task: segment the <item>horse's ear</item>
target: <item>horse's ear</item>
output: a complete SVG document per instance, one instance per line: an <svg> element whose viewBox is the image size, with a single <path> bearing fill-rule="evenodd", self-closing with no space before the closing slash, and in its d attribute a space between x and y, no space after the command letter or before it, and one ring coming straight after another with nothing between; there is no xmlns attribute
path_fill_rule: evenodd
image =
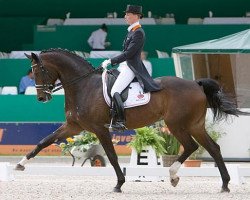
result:
<svg viewBox="0 0 250 200"><path fill-rule="evenodd" d="M32 56L25 53L24 54L28 59L32 60Z"/></svg>
<svg viewBox="0 0 250 200"><path fill-rule="evenodd" d="M38 61L39 60L37 54L36 54L32 52L31 55L32 59L36 61Z"/></svg>

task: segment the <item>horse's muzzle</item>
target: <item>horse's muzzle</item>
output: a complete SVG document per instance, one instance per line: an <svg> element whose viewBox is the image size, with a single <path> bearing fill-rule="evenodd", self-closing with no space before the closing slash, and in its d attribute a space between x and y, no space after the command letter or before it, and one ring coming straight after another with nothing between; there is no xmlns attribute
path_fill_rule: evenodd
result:
<svg viewBox="0 0 250 200"><path fill-rule="evenodd" d="M38 98L38 101L45 103L47 102L52 98L51 95L47 95L43 96L39 96Z"/></svg>

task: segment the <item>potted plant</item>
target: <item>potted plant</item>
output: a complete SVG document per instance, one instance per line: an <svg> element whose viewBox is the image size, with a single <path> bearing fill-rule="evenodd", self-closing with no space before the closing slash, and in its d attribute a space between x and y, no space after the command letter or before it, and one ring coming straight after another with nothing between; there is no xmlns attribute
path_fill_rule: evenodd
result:
<svg viewBox="0 0 250 200"><path fill-rule="evenodd" d="M165 150L163 146L164 140L164 138L157 134L157 130L155 128L151 127L145 127L141 128L135 129L136 135L133 136L132 139L127 145L132 148L132 150L130 158L130 166L136 167L145 166L152 167L156 167L161 165L161 160L160 155L164 154ZM132 181L161 181L163 180L162 176L156 176L141 175L137 176L129 176L125 178L129 180Z"/></svg>
<svg viewBox="0 0 250 200"><path fill-rule="evenodd" d="M190 155L188 159L184 162L184 166L187 167L200 167L201 165L202 159L201 161L200 156L205 152L205 148L200 145L199 145L198 149ZM215 124L211 122L207 122L206 125L206 130L210 137L216 142L217 142L219 138L221 138L223 134L226 134L220 130Z"/></svg>
<svg viewBox="0 0 250 200"><path fill-rule="evenodd" d="M96 136L92 133L85 131L84 131L77 135L73 136L73 138L70 137L66 139L66 142L63 142L59 145L61 149L63 154L65 154L70 153L76 157L80 158L84 156L87 151L94 145L99 145L99 141Z"/></svg>
<svg viewBox="0 0 250 200"><path fill-rule="evenodd" d="M164 138L164 141L163 146L165 150L165 152L162 156L163 166L165 167L169 167L178 159L180 150L180 146L181 146L179 142L175 137L170 131L167 126L163 120L157 122L153 125L154 127L157 131L160 136Z"/></svg>
<svg viewBox="0 0 250 200"><path fill-rule="evenodd" d="M184 162L184 166L187 167L200 167L201 165L202 160L197 158L199 157L197 156L199 156L204 152L204 148L200 145L199 145L198 149L190 155L188 159Z"/></svg>
<svg viewBox="0 0 250 200"><path fill-rule="evenodd" d="M135 130L136 134L128 144L128 146L135 149L137 153L141 153L142 151L143 150L149 146L151 146L154 150L157 155L158 156L163 154L166 152L164 146L163 148L164 138L157 134L157 130L155 128L151 127L142 127L144 128L139 128Z"/></svg>
<svg viewBox="0 0 250 200"><path fill-rule="evenodd" d="M75 162L75 158L85 158L84 163L83 161L82 165L87 161L85 160L90 159L91 165L92 166L106 166L105 161L104 157L103 157L105 153L103 148L95 134L92 133L87 131L83 131L78 135L73 136L73 138L70 137L66 139L66 142L64 142L60 143L59 147L61 148L62 152L64 155L69 153L72 156L73 160L72 166L73 166ZM112 140L113 144L116 144L120 141L114 140Z"/></svg>

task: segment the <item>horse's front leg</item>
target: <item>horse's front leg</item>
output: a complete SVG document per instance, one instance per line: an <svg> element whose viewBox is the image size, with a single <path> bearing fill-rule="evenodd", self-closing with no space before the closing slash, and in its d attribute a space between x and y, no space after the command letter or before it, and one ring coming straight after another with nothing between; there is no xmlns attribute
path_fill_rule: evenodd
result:
<svg viewBox="0 0 250 200"><path fill-rule="evenodd" d="M60 127L54 132L43 139L38 143L34 150L33 150L27 154L27 155L23 157L21 161L16 165L15 170L23 171L25 169L25 165L30 159L35 157L41 150L47 147L53 143L64 139L69 136L69 130L68 128L65 124Z"/></svg>
<svg viewBox="0 0 250 200"><path fill-rule="evenodd" d="M117 176L117 185L115 186L113 191L116 192L121 192L121 186L124 184L125 180L124 174L123 174L119 164L118 162L118 158L113 145L110 133L105 129L103 130L102 128L102 132L97 132L96 134L102 145L111 164L113 166Z"/></svg>

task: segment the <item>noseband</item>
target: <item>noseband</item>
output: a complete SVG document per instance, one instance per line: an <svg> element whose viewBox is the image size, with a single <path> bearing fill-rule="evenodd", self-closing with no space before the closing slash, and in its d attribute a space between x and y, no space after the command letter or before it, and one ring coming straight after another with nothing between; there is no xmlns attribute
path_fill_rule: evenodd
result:
<svg viewBox="0 0 250 200"><path fill-rule="evenodd" d="M44 67L40 58L38 57L40 65L37 63L33 65L31 65L32 69L33 72L33 67L38 66L40 69L42 77L42 82L44 83L40 85L36 84L35 85L36 89L38 90L40 90L38 89L43 90L44 93L48 94L52 94L53 91L52 91L55 86L54 84L48 84L48 79L51 78L51 77L48 72L48 70Z"/></svg>
<svg viewBox="0 0 250 200"><path fill-rule="evenodd" d="M69 81L63 84L65 85L63 87L61 82L56 84L48 84L48 80L53 78L50 75L48 70L45 68L41 59L40 56L38 56L39 64L37 63L33 65L31 65L33 71L33 67L38 66L40 66L39 67L41 71L42 76L42 80L43 84L39 85L35 84L36 89L40 89L44 91L43 92L47 94L51 94L63 88L64 87L71 85L75 83L83 78L87 77L88 76L93 73L97 73L98 72L103 71L103 69L101 66L97 68L93 68L88 72L87 73L75 78L75 79Z"/></svg>

